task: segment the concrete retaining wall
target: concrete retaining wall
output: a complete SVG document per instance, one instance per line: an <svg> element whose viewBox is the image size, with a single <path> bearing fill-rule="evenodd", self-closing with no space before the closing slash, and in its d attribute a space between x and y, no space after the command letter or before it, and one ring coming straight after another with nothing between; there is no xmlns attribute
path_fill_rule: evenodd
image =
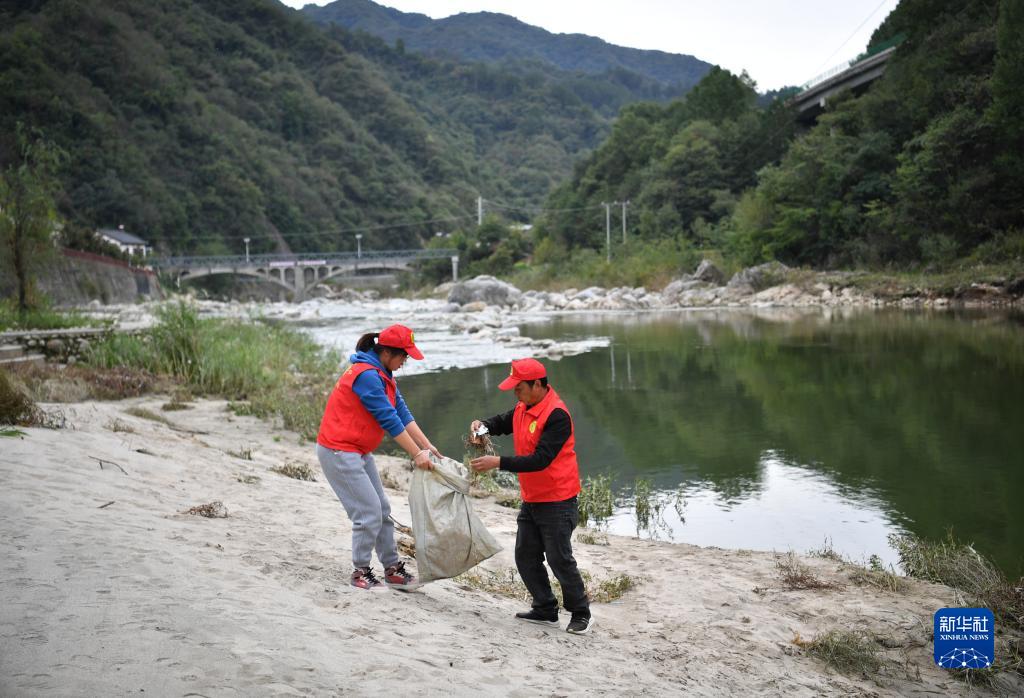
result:
<svg viewBox="0 0 1024 698"><path fill-rule="evenodd" d="M56 306L84 305L96 299L103 303L132 303L138 300L162 299L164 294L157 277L153 271L130 266L123 261L91 253L61 248L37 274L36 283L39 290ZM11 277L0 278L0 292L7 296L14 295L16 287Z"/></svg>

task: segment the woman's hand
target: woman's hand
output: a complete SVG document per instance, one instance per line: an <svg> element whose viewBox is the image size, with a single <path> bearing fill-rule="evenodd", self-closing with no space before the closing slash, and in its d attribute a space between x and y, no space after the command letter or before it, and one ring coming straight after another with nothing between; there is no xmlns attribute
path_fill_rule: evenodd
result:
<svg viewBox="0 0 1024 698"><path fill-rule="evenodd" d="M493 469L498 468L500 464L500 458L497 456L481 456L470 461L470 464L473 470L477 472L482 472Z"/></svg>
<svg viewBox="0 0 1024 698"><path fill-rule="evenodd" d="M473 420L470 425L469 430L469 443L478 444L482 442L482 438L476 434L478 430L482 425L482 422L479 420Z"/></svg>
<svg viewBox="0 0 1024 698"><path fill-rule="evenodd" d="M431 453L439 458L443 457L441 453L433 444L428 441L428 442L424 444L424 448L428 450Z"/></svg>
<svg viewBox="0 0 1024 698"><path fill-rule="evenodd" d="M423 449L416 454L413 459L414 465L418 468L426 470L432 470L434 467L430 459L430 449Z"/></svg>

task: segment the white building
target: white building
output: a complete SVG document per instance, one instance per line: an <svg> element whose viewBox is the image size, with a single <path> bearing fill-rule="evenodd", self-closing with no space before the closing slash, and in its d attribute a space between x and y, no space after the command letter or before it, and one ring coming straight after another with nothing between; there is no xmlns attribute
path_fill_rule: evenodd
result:
<svg viewBox="0 0 1024 698"><path fill-rule="evenodd" d="M144 240L132 234L125 231L123 225L115 229L99 229L96 234L104 241L114 245L119 248L122 252L126 252L130 255L140 255L144 257L148 254L149 246Z"/></svg>

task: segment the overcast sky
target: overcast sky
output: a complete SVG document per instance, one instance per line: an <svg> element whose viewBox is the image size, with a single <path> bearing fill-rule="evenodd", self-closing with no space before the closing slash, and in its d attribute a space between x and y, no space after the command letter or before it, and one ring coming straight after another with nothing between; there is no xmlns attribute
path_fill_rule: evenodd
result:
<svg viewBox="0 0 1024 698"><path fill-rule="evenodd" d="M745 68L757 82L760 91L800 84L864 50L872 32L895 7L899 0L607 0L598 3L593 0L386 0L379 3L406 12L418 12L437 19L462 12L489 11L503 13L555 33L583 33L622 46L689 54L737 73ZM299 8L309 0L285 0L286 5ZM325 5L327 0L317 0L314 4Z"/></svg>

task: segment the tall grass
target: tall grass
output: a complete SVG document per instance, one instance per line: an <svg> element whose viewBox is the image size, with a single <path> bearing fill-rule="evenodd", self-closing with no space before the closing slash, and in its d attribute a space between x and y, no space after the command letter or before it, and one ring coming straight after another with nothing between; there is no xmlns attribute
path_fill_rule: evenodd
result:
<svg viewBox="0 0 1024 698"><path fill-rule="evenodd" d="M86 317L76 312L65 312L55 311L46 307L33 308L20 313L16 302L11 299L1 299L0 304L0 331L11 330L45 330L81 327L102 326L106 324L102 321Z"/></svg>
<svg viewBox="0 0 1024 698"><path fill-rule="evenodd" d="M308 437L315 436L329 390L335 378L340 357L333 353L323 351L311 338L293 329L273 324L220 319L201 319L193 306L180 302L163 307L158 314L158 323L147 333L137 336L116 335L96 344L86 360L101 367L128 366L173 376L183 382L196 394L220 395L232 400L249 401L240 411L263 417L276 415L282 418L285 427L296 430Z"/></svg>
<svg viewBox="0 0 1024 698"><path fill-rule="evenodd" d="M968 604L990 608L999 623L1019 630L1024 630L1024 577L1015 584L1011 584L999 569L970 545L957 540L950 530L945 539L937 542L921 540L911 535L890 535L889 542L898 553L901 566L908 576L944 584L960 592Z"/></svg>
<svg viewBox="0 0 1024 698"><path fill-rule="evenodd" d="M614 509L614 498L611 486L611 475L599 475L594 477L586 477L581 484L581 491L578 498L579 522L582 527L592 523L597 527L601 526L612 516Z"/></svg>

